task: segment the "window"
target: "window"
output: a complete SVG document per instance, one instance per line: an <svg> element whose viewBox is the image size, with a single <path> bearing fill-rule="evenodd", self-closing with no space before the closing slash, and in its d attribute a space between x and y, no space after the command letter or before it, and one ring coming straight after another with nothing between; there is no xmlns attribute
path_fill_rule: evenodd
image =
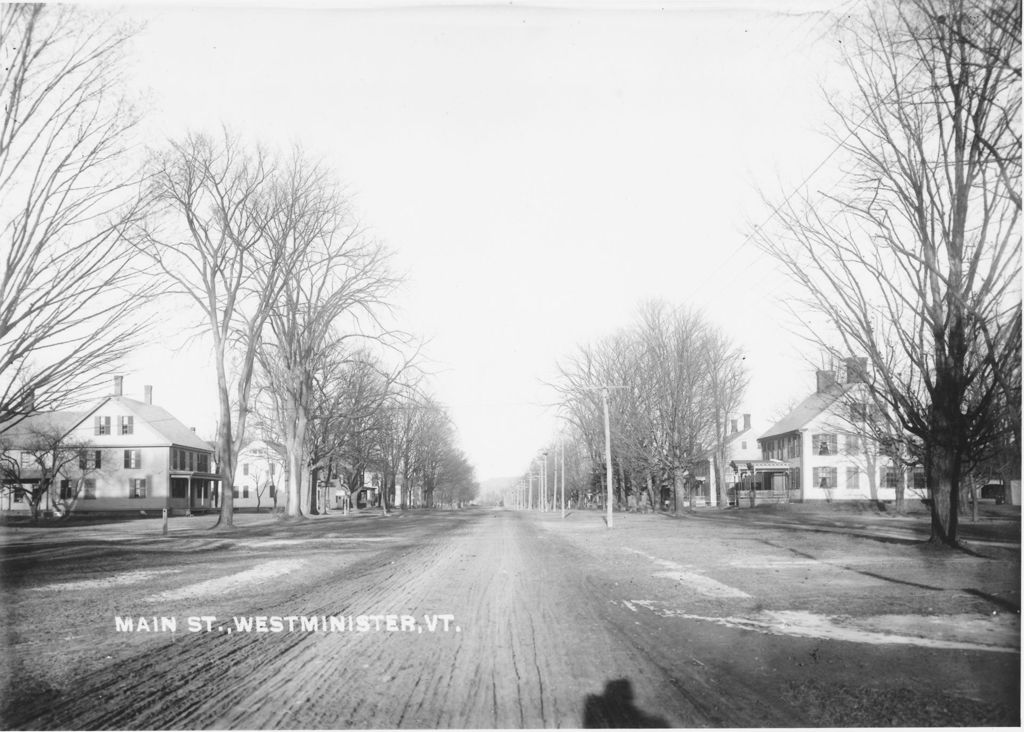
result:
<svg viewBox="0 0 1024 732"><path fill-rule="evenodd" d="M84 450L79 455L79 469L84 470L99 469L101 466L101 450Z"/></svg>
<svg viewBox="0 0 1024 732"><path fill-rule="evenodd" d="M95 431L95 435L109 435L111 432L111 420L109 416L101 417L102 416L97 416L94 423Z"/></svg>
<svg viewBox="0 0 1024 732"><path fill-rule="evenodd" d="M846 470L846 490L859 490L860 486L860 469L856 467L848 467Z"/></svg>
<svg viewBox="0 0 1024 732"><path fill-rule="evenodd" d="M828 433L821 433L813 436L814 453L818 455L835 455L837 451L837 435Z"/></svg>
<svg viewBox="0 0 1024 732"><path fill-rule="evenodd" d="M742 450L746 450L747 448L747 443L744 439L744 441L741 441L741 448Z"/></svg>
<svg viewBox="0 0 1024 732"><path fill-rule="evenodd" d="M63 479L60 483L59 496L61 500L69 500L74 498L74 491L71 484L71 481L67 479Z"/></svg>
<svg viewBox="0 0 1024 732"><path fill-rule="evenodd" d="M232 491L233 498L238 498L239 496L239 490L238 486L233 486Z"/></svg>
<svg viewBox="0 0 1024 732"><path fill-rule="evenodd" d="M269 487L269 498L273 500L276 496L276 489L275 485L271 484Z"/></svg>
<svg viewBox="0 0 1024 732"><path fill-rule="evenodd" d="M882 488L893 489L897 488L899 479L898 471L894 468L884 466L880 468L880 484Z"/></svg>
<svg viewBox="0 0 1024 732"><path fill-rule="evenodd" d="M24 498L22 490L15 490L13 494L13 503L22 503Z"/></svg>
<svg viewBox="0 0 1024 732"><path fill-rule="evenodd" d="M834 467L815 467L813 470L813 478L815 486L822 489L829 490L836 488L837 482L837 469Z"/></svg>
<svg viewBox="0 0 1024 732"><path fill-rule="evenodd" d="M855 434L848 434L846 437L847 454L854 455L860 454L860 437Z"/></svg>
<svg viewBox="0 0 1024 732"><path fill-rule="evenodd" d="M130 479L130 489L129 498L146 498L146 479Z"/></svg>
<svg viewBox="0 0 1024 732"><path fill-rule="evenodd" d="M249 498L249 496L250 490L248 485L244 486L243 485L242 494L242 498Z"/></svg>
<svg viewBox="0 0 1024 732"><path fill-rule="evenodd" d="M124 450L124 468L133 469L141 468L141 451L136 449L134 450L130 449L128 450Z"/></svg>
<svg viewBox="0 0 1024 732"><path fill-rule="evenodd" d="M133 416L118 416L118 432L122 435L128 435L133 434Z"/></svg>
<svg viewBox="0 0 1024 732"><path fill-rule="evenodd" d="M30 468L35 465L35 461L34 457L31 453L27 452L22 452L20 455L20 464L22 468Z"/></svg>
<svg viewBox="0 0 1024 732"><path fill-rule="evenodd" d="M209 455L205 453L199 453L197 456L197 470L200 472L209 472Z"/></svg>
<svg viewBox="0 0 1024 732"><path fill-rule="evenodd" d="M249 474L249 465L246 461L246 463L242 463L242 472L244 476L248 476Z"/></svg>
<svg viewBox="0 0 1024 732"><path fill-rule="evenodd" d="M83 486L84 499L91 500L96 498L96 484L94 479L85 479Z"/></svg>
<svg viewBox="0 0 1024 732"><path fill-rule="evenodd" d="M187 469L191 472L195 470L195 453L189 451L185 454L187 454Z"/></svg>
<svg viewBox="0 0 1024 732"><path fill-rule="evenodd" d="M791 481L790 485L792 489L796 490L800 490L801 486L801 468L793 468L790 473Z"/></svg>

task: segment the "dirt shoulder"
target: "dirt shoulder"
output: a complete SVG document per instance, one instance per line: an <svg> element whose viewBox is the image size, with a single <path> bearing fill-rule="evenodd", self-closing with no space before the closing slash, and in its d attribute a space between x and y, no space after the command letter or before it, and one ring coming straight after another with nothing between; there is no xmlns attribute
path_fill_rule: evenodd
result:
<svg viewBox="0 0 1024 732"><path fill-rule="evenodd" d="M1020 690L1020 550L995 549L990 557L937 549L919 541L894 541L885 530L851 532L835 524L826 531L791 514L777 522L770 513L699 514L674 518L658 515L615 514L615 526L609 532L600 513L578 512L563 523L555 513L538 519L552 534L583 548L606 569L607 589L643 629L663 640L649 645L667 658L686 653L721 671L722 683L760 690L759 697L789 699L806 714L806 723L825 725L929 725L1018 724Z"/></svg>

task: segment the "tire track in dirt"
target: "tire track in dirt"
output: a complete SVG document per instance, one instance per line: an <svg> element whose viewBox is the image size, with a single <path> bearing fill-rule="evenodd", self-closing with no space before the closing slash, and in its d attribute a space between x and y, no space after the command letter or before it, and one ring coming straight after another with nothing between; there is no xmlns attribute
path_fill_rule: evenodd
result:
<svg viewBox="0 0 1024 732"><path fill-rule="evenodd" d="M254 634L182 634L117 666L93 675L83 685L61 699L27 700L16 709L17 719L4 720L7 725L41 729L54 728L180 728L214 726L218 711L250 693L251 686L265 675L273 676L273 670L314 642L314 637L302 633ZM313 593L293 594L282 602L239 607L238 615L318 615L342 612L332 591L321 590ZM338 571L324 585L331 588L353 581L373 583L380 574L379 555L374 555Z"/></svg>
<svg viewBox="0 0 1024 732"><path fill-rule="evenodd" d="M457 728L490 726L506 728L583 727L586 699L604 692L608 683L619 679L631 683L637 708L674 726L760 726L773 716L753 716L758 704L741 691L717 686L714 674L666 655L658 629L643 627L609 590L610 583L591 578L605 570L592 557L549 531L539 532L531 517L508 512L479 512L458 517L424 516L415 543L384 547L377 553L325 577L311 589L270 592L236 614L309 615L412 614L422 623L424 615L452 614L461 632L369 633L186 634L95 675L50 708L51 699L21 710L13 726L39 729L158 728Z"/></svg>

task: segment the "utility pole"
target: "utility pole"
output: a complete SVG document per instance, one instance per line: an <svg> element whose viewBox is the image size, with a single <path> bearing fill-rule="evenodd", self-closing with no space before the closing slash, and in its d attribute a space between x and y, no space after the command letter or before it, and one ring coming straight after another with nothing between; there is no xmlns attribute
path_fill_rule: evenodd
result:
<svg viewBox="0 0 1024 732"><path fill-rule="evenodd" d="M611 451L610 428L610 422L608 398L609 387L602 387L602 396L604 416L605 440L605 448L607 483L607 525L610 530L613 526L613 513L612 506L613 480Z"/></svg>
<svg viewBox="0 0 1024 732"><path fill-rule="evenodd" d="M566 515L565 508L565 470L564 447L564 439L560 442L561 472L561 517L564 521Z"/></svg>
<svg viewBox="0 0 1024 732"><path fill-rule="evenodd" d="M609 404L609 390L614 389L622 389L627 387L620 385L602 385L600 386L586 386L581 388L592 390L600 390L602 396L605 436L606 482L606 521L608 528L613 528L613 480L611 450Z"/></svg>
<svg viewBox="0 0 1024 732"><path fill-rule="evenodd" d="M543 497L542 506L542 511L549 511L553 506L549 502L547 490L548 486L547 475L547 461L548 451L546 450L542 452L542 493Z"/></svg>

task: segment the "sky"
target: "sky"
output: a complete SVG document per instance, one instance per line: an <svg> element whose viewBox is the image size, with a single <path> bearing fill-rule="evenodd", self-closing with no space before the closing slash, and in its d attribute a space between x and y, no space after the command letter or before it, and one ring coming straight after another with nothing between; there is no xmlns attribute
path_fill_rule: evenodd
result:
<svg viewBox="0 0 1024 732"><path fill-rule="evenodd" d="M264 5L131 6L119 15L142 26L129 51L126 82L144 117L140 135L155 147L190 130L219 132L222 125L248 140L284 149L294 144L329 165L346 187L365 226L393 251L393 266L405 279L395 298L401 326L423 338L433 393L450 408L462 446L480 479L520 475L560 426L549 387L561 358L628 325L647 298L700 308L745 351L752 378L744 408L762 429L813 388L816 354L792 332L794 324L782 305L793 298L786 282L746 237L752 225L766 223L771 211L764 199L779 200L800 187L826 185L830 168L815 172L835 148L827 135L827 97L842 86L829 29L842 5L822 0L676 3L544 2L313 4L301 8ZM205 341L186 339L187 312L167 312L152 341L127 368L126 394L154 385L154 399L201 434L212 435L216 418L213 368Z"/></svg>

